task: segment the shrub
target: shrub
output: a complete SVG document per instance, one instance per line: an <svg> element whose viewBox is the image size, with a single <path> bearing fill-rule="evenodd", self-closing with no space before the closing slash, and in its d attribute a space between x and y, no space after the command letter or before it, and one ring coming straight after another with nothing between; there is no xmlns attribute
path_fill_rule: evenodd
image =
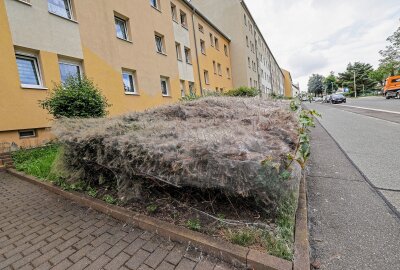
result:
<svg viewBox="0 0 400 270"><path fill-rule="evenodd" d="M225 96L242 97L255 97L259 95L260 93L261 92L257 89L255 88L243 87L245 86L230 90L228 92L224 93Z"/></svg>
<svg viewBox="0 0 400 270"><path fill-rule="evenodd" d="M48 98L40 102L40 105L56 118L60 118L64 117L69 118L95 118L107 116L107 108L109 105L106 98L101 93L100 89L89 79L85 77L75 77L71 76L63 83L55 84L53 90Z"/></svg>

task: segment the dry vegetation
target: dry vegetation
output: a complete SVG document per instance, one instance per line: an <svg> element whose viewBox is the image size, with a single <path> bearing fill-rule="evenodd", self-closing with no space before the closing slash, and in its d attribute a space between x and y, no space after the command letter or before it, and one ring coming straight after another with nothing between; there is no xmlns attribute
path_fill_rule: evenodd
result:
<svg viewBox="0 0 400 270"><path fill-rule="evenodd" d="M266 212L273 213L278 206L280 198L286 197L296 186L295 177L283 180L281 176L285 172L286 155L294 149L297 138L297 123L295 115L287 109L289 104L281 101L276 102L255 98L240 98L210 97L191 102L187 102L166 106L140 113L134 113L110 119L62 120L55 125L54 131L65 147L65 163L74 173L73 178L86 181L95 186L108 181L115 182L119 192L119 197L126 201L141 198L143 185L149 182L181 188L190 187L205 190L217 190L229 195L255 199ZM299 173L298 168L291 173Z"/></svg>

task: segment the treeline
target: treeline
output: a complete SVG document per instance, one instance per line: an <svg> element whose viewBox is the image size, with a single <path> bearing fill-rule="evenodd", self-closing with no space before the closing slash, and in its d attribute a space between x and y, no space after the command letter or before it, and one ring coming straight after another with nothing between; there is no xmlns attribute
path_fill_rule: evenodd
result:
<svg viewBox="0 0 400 270"><path fill-rule="evenodd" d="M375 70L371 64L359 62L349 63L345 71L337 75L332 71L327 77L319 74L314 74L309 78L308 87L308 92L315 95L320 95L324 93L330 94L337 91L340 88L345 88L349 89L349 95L354 95L355 91L357 95L370 93L376 91L381 90L387 77L400 74L400 26L392 35L387 38L388 44L385 49L379 51L381 57L379 66Z"/></svg>

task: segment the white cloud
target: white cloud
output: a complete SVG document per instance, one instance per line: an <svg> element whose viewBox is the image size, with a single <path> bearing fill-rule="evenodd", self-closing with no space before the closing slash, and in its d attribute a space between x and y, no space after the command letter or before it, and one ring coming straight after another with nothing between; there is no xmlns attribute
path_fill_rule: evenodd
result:
<svg viewBox="0 0 400 270"><path fill-rule="evenodd" d="M303 90L307 87L308 77L313 73L318 73L326 75L331 71L342 72L349 62L359 61L370 63L376 67L379 62L379 51L386 46L386 38L395 31L399 24L400 0L299 0L245 0L280 66L291 71L294 81L299 81Z"/></svg>

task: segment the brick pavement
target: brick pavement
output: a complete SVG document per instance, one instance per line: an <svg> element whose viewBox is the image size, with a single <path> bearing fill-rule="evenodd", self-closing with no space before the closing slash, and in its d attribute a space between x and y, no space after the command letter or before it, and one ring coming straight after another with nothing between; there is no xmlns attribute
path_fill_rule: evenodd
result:
<svg viewBox="0 0 400 270"><path fill-rule="evenodd" d="M122 223L114 219L90 209L82 207L77 204L3 172L0 172L0 269L108 269L137 269L144 270L153 269L162 270L175 269L179 270L194 269L216 269L221 270L234 268L220 261L177 243L169 241L159 236Z"/></svg>

